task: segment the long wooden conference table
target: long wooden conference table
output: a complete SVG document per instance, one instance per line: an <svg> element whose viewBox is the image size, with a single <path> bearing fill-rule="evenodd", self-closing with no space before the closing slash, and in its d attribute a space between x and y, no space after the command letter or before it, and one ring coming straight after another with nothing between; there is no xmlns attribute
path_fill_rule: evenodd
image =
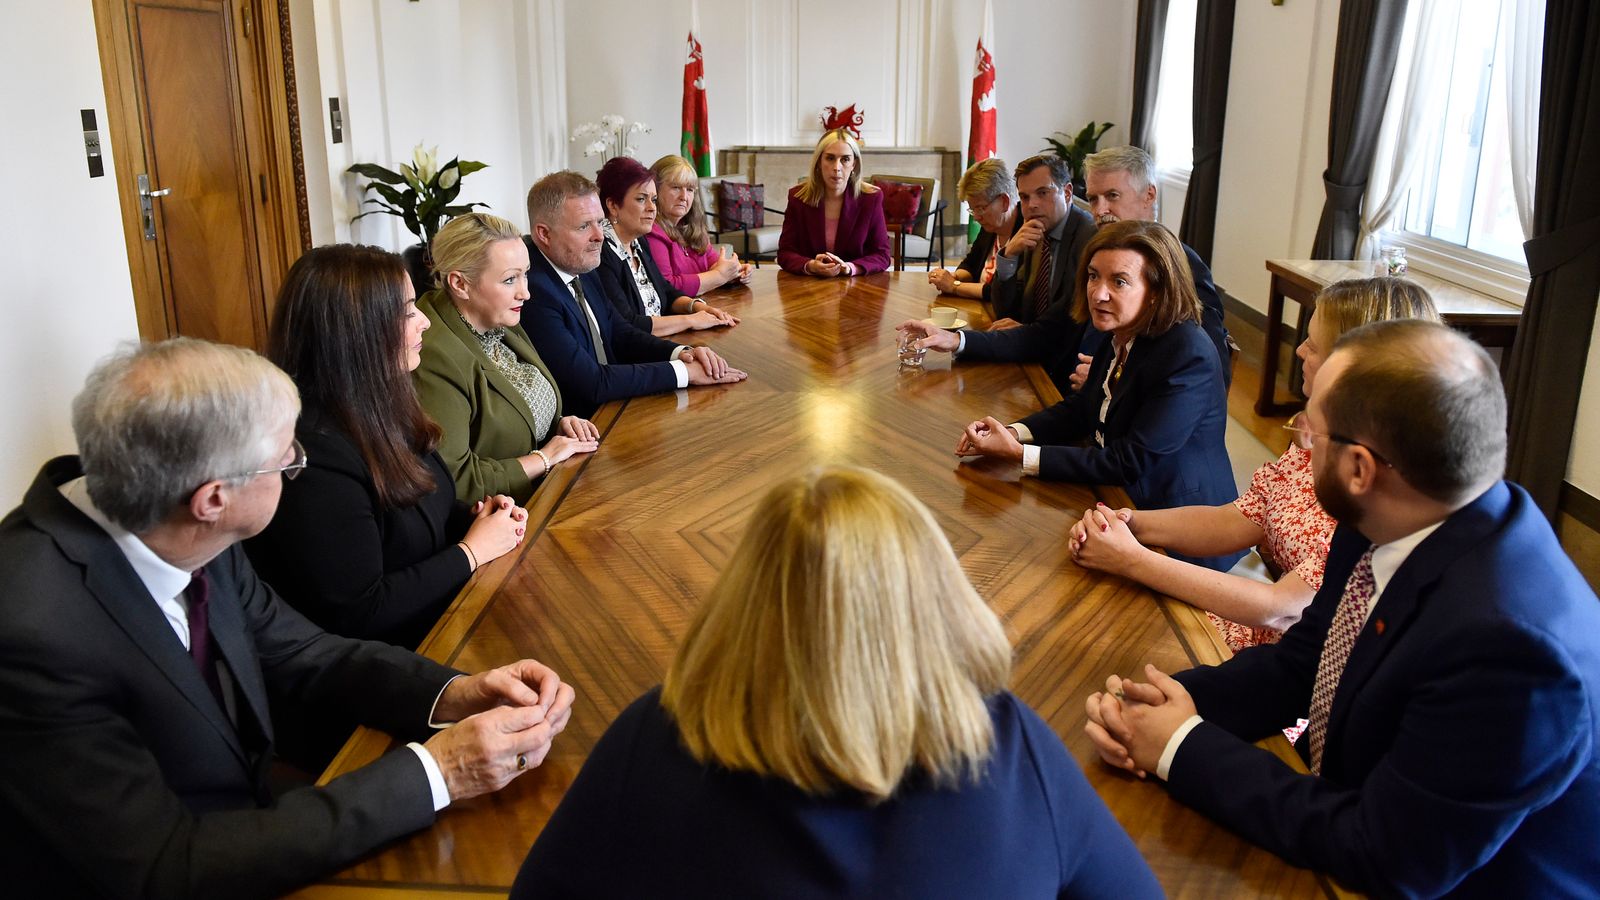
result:
<svg viewBox="0 0 1600 900"><path fill-rule="evenodd" d="M1096 498L1123 504L1121 492L1021 478L1015 464L960 463L952 452L962 426L988 413L1011 422L1059 396L1036 366L960 363L931 352L922 370L897 368L895 324L926 315L936 296L919 271L822 281L766 269L756 272L748 289L718 291L712 301L742 317L739 327L677 336L709 345L751 375L747 382L609 403L594 419L603 432L598 453L561 465L531 501L529 537L518 551L480 569L420 648L429 657L471 672L528 656L550 665L577 690L572 719L543 764L498 793L452 805L431 828L397 841L300 895L306 897L481 897L505 894L531 845L601 734L621 709L660 680L692 609L709 588L738 541L749 512L770 483L814 466L845 463L870 467L899 479L934 511L975 587L1003 618L1016 649L1012 690L1051 723L1172 896L1327 896L1338 892L1324 877L1290 866L1172 800L1158 784L1130 778L1100 763L1083 732L1084 700L1110 673L1133 674L1148 660L1169 672L1220 659L1226 652L1202 614L1119 578L1082 570L1071 561L1064 532ZM323 778L359 767L392 746L386 734L359 730ZM975 326L988 322L980 308L961 304ZM1293 753L1280 736L1269 747L1287 758Z"/></svg>

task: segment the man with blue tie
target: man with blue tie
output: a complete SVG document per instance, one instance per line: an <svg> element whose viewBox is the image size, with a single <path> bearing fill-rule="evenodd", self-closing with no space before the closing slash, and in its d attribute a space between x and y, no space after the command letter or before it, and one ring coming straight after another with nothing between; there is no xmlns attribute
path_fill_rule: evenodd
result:
<svg viewBox="0 0 1600 900"><path fill-rule="evenodd" d="M1506 404L1497 369L1480 346L1442 325L1406 320L1372 324L1345 334L1324 364L1300 429L1311 438L1316 496L1340 524L1330 549L1324 585L1302 619L1276 644L1250 648L1223 664L1167 676L1147 665L1147 683L1109 677L1106 691L1089 697L1087 732L1106 762L1139 775L1154 772L1176 797L1295 864L1328 872L1353 889L1381 895L1511 897L1593 896L1600 874L1594 839L1600 832L1600 603L1565 555L1542 514L1520 487L1503 481ZM1310 720L1297 746L1311 773L1299 774L1253 743L1301 718Z"/></svg>
<svg viewBox="0 0 1600 900"><path fill-rule="evenodd" d="M562 171L541 178L528 192L530 270L528 275L530 300L523 308L521 323L553 376L572 414L589 418L603 402L698 385L731 383L744 380L747 374L731 367L709 348L680 345L643 332L617 313L615 305L605 298L603 281L595 274L604 247L603 218L596 184L578 172Z"/></svg>

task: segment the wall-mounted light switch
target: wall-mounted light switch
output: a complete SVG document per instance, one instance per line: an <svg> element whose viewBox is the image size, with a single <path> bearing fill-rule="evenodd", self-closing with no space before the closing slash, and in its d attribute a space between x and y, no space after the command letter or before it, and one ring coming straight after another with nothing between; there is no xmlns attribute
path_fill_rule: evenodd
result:
<svg viewBox="0 0 1600 900"><path fill-rule="evenodd" d="M89 174L91 178L104 176L104 164L95 111L91 109L82 109L80 113Z"/></svg>
<svg viewBox="0 0 1600 900"><path fill-rule="evenodd" d="M343 143L344 135L344 125L340 99L336 97L328 97L331 142L335 144Z"/></svg>

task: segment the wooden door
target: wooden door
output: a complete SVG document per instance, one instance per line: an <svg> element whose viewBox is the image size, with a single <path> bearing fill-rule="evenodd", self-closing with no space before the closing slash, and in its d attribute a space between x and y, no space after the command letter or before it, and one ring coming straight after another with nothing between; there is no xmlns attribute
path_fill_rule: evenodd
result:
<svg viewBox="0 0 1600 900"><path fill-rule="evenodd" d="M180 334L261 349L265 345L270 304L288 266L305 245L296 203L295 138L288 128L293 92L283 64L287 57L286 20L279 9L254 7L239 0L95 0L109 103L108 114L141 333L148 340Z"/></svg>

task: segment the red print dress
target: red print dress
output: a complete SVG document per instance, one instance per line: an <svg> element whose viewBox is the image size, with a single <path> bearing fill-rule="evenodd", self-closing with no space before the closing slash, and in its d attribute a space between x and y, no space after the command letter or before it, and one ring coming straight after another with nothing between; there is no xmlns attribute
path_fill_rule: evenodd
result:
<svg viewBox="0 0 1600 900"><path fill-rule="evenodd" d="M1292 443L1279 459L1261 466L1254 474L1249 488L1234 504L1244 516L1262 528L1266 538L1257 550L1284 575L1293 572L1315 591L1321 586L1326 558L1336 523L1315 498L1310 452ZM1271 628L1244 626L1207 613L1230 647L1236 652L1246 647L1264 643L1275 643L1283 633Z"/></svg>

